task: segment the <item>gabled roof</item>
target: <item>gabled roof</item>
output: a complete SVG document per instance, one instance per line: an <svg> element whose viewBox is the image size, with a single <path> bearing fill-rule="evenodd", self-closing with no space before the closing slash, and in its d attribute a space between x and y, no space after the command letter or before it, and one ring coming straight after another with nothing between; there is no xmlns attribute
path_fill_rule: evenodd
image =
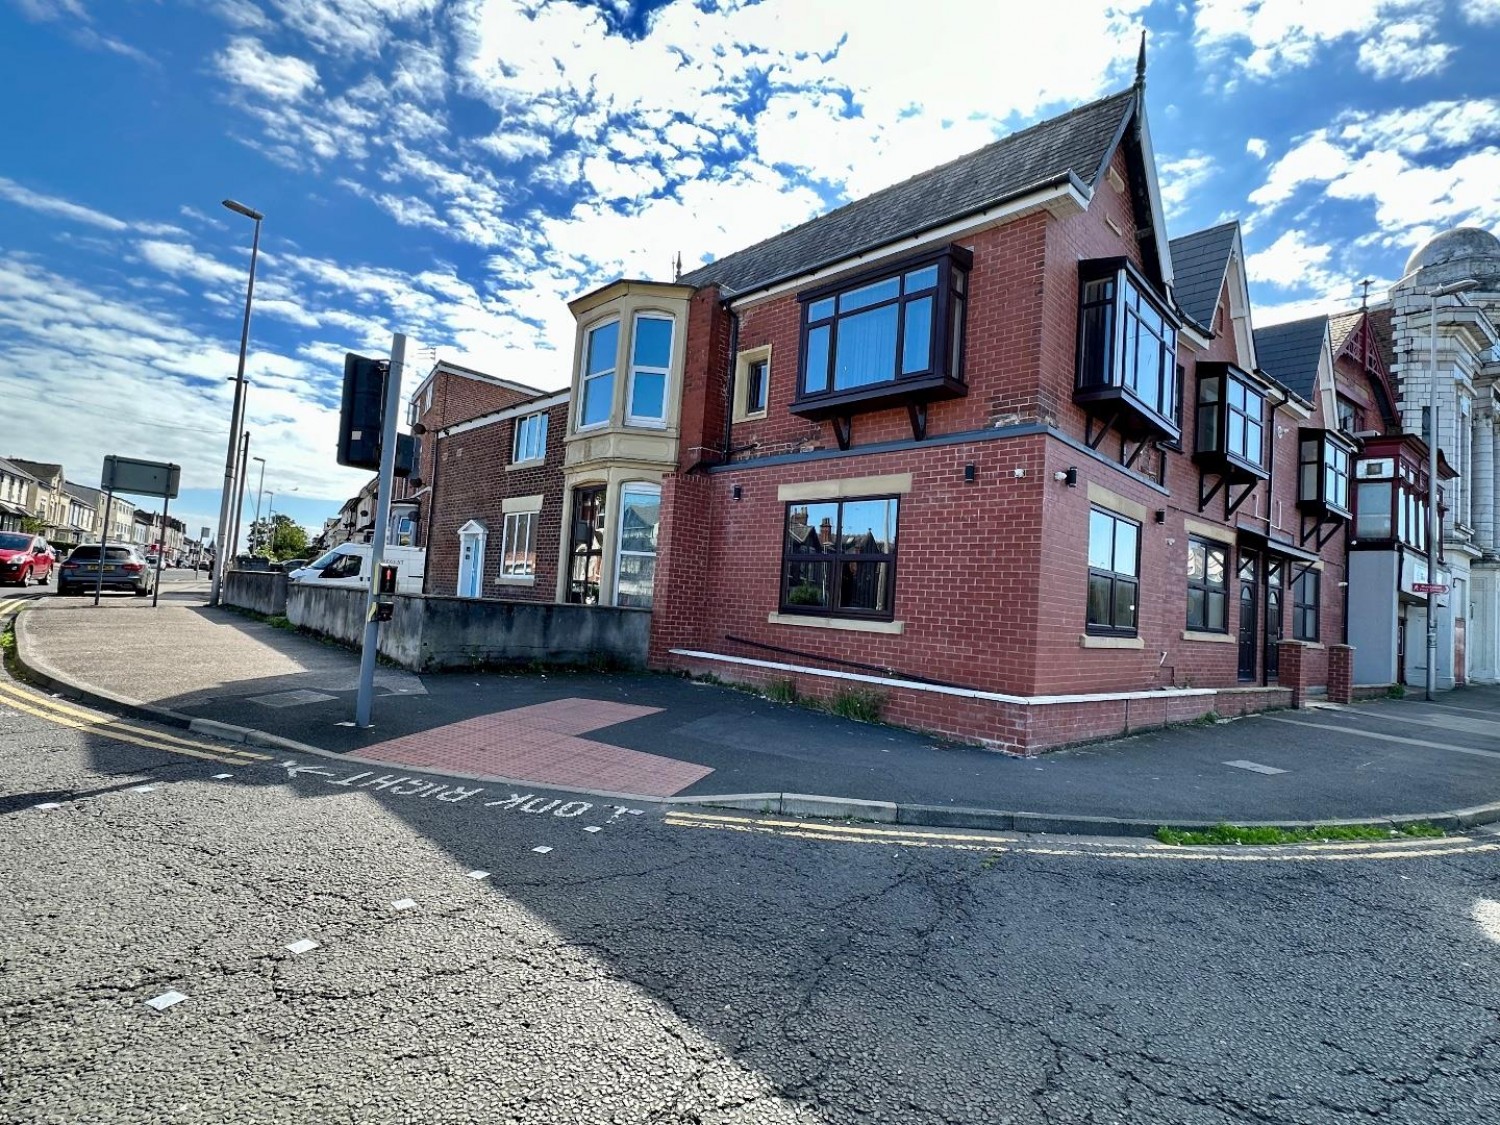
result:
<svg viewBox="0 0 1500 1125"><path fill-rule="evenodd" d="M1360 323L1365 311L1361 309L1356 309L1351 311L1329 316L1329 329L1332 347L1336 353L1348 342L1350 336Z"/></svg>
<svg viewBox="0 0 1500 1125"><path fill-rule="evenodd" d="M1393 325L1393 306L1388 303L1370 308L1369 323L1376 347L1386 371L1390 372L1394 365Z"/></svg>
<svg viewBox="0 0 1500 1125"><path fill-rule="evenodd" d="M1169 243L1174 279L1174 294L1181 309L1193 322L1206 331L1211 329L1215 310L1222 289L1236 237L1238 223L1233 221L1173 239ZM1259 332L1254 335L1259 343Z"/></svg>
<svg viewBox="0 0 1500 1125"><path fill-rule="evenodd" d="M679 283L696 286L717 284L729 294L742 293L815 270L979 213L1044 188L1073 182L1086 195L1095 188L1138 106L1138 90L1133 87L991 143L984 148L844 206L772 238L682 275Z"/></svg>
<svg viewBox="0 0 1500 1125"><path fill-rule="evenodd" d="M61 464L35 462L23 459L13 458L8 458L8 462L18 467L40 483L52 478L62 476L63 468Z"/></svg>
<svg viewBox="0 0 1500 1125"><path fill-rule="evenodd" d="M1254 332L1255 348L1259 367L1302 398L1311 399L1315 391L1319 364L1322 357L1329 321L1328 316L1316 316L1311 318L1258 328Z"/></svg>
<svg viewBox="0 0 1500 1125"><path fill-rule="evenodd" d="M22 479L35 481L35 477L30 473L12 461L0 458L0 473L4 473Z"/></svg>
<svg viewBox="0 0 1500 1125"><path fill-rule="evenodd" d="M103 493L99 490L65 481L64 490L69 494L96 508L102 503Z"/></svg>

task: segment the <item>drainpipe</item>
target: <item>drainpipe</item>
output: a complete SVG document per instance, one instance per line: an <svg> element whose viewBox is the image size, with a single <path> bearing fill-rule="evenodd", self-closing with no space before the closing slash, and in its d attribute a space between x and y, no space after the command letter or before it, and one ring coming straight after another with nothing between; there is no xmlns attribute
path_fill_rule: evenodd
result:
<svg viewBox="0 0 1500 1125"><path fill-rule="evenodd" d="M731 319L726 381L724 435L722 455L724 464L728 464L732 456L733 401L735 389L737 362L736 362L740 324L739 314L731 309L727 299L722 302L723 307L728 310Z"/></svg>

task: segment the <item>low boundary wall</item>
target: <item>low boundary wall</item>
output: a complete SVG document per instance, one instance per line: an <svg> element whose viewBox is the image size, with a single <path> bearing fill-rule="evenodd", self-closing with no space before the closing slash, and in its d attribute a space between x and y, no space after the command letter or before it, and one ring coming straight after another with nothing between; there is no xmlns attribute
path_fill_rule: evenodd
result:
<svg viewBox="0 0 1500 1125"><path fill-rule="evenodd" d="M392 619L379 627L379 654L406 668L418 672L515 664L646 666L651 615L649 610L396 594ZM285 576L281 576L285 590L281 610L295 627L356 646L362 641L367 594L361 590L285 583ZM261 612L273 612L228 596L225 601Z"/></svg>
<svg viewBox="0 0 1500 1125"><path fill-rule="evenodd" d="M279 616L286 613L288 590L288 578L285 573L260 570L246 570L232 569L225 572L220 597L227 604L270 616Z"/></svg>

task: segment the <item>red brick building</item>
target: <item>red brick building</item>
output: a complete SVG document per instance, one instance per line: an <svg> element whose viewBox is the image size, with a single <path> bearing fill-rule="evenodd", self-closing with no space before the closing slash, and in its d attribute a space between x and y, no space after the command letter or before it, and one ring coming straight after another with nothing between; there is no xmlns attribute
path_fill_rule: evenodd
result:
<svg viewBox="0 0 1500 1125"><path fill-rule="evenodd" d="M401 505L402 518L411 520L413 526L402 530L405 538L415 545L431 547L430 520L434 490L438 488L441 473L437 466L434 436L445 428L541 395L540 389L494 376L447 361L438 361L410 397L407 406L407 424L424 430L419 463L411 478L397 481L395 500L415 502ZM369 519L373 524L373 503ZM393 520L398 510L393 505Z"/></svg>
<svg viewBox="0 0 1500 1125"><path fill-rule="evenodd" d="M1238 229L1233 223L1167 242L1140 81L1134 88L1073 111L683 276L688 298L677 468L662 479L653 612L653 663L760 683L791 680L803 694L879 691L888 720L1029 751L1174 721L1281 705L1328 681L1329 641L1342 640L1343 543L1350 449L1312 396L1294 390L1258 364ZM1282 683L1281 652L1291 650L1296 683ZM1316 473L1301 473L1304 448L1316 455ZM1335 495L1301 494L1302 477Z"/></svg>
<svg viewBox="0 0 1500 1125"><path fill-rule="evenodd" d="M424 592L428 594L553 602L558 576L558 548L562 533L563 455L570 391L535 396L437 431L431 441L439 484L432 507Z"/></svg>

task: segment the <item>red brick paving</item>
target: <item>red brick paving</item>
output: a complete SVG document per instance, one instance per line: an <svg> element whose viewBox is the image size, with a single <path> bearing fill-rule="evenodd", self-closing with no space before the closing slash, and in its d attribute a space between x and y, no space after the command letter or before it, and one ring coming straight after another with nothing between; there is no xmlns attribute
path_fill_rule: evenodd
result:
<svg viewBox="0 0 1500 1125"><path fill-rule="evenodd" d="M712 768L577 737L586 733L659 712L658 708L574 698L493 713L381 743L362 750L361 757L412 766L507 778L519 782L664 797L673 795L712 772Z"/></svg>

